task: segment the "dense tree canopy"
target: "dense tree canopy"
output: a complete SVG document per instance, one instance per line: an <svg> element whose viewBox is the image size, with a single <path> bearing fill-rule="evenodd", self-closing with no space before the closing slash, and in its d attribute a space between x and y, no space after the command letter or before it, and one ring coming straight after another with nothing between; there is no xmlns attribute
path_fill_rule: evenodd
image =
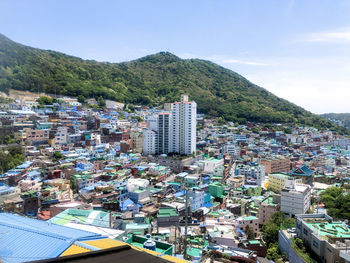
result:
<svg viewBox="0 0 350 263"><path fill-rule="evenodd" d="M191 99L197 101L199 111L213 116L222 117L226 120L240 122L250 121L267 123L276 122L283 123L287 122L296 123L325 128L340 128L331 122L313 114L283 99L279 98L266 90L250 82L239 74L208 61L197 59L182 59L168 52L164 52L123 63L106 63L84 60L53 51L48 51L32 48L14 42L0 34L0 90L5 91L10 89L25 90L50 94L62 94L74 96L79 96L109 99L128 103L150 105L158 105L165 102L170 102L180 98L181 93L188 93Z"/></svg>
<svg viewBox="0 0 350 263"><path fill-rule="evenodd" d="M20 146L13 146L9 147L4 149L5 150L0 151L0 173L3 173L21 164L25 161L25 157Z"/></svg>
<svg viewBox="0 0 350 263"><path fill-rule="evenodd" d="M261 230L263 239L265 242L268 248L267 255L268 258L274 260L281 258L282 256L283 255L279 254L278 245L278 236L279 230L284 229L290 228L295 226L295 219L290 218L286 218L283 213L284 212L279 211L279 212L274 213L268 221L264 223L264 224Z"/></svg>
<svg viewBox="0 0 350 263"><path fill-rule="evenodd" d="M327 211L327 213L331 216L336 219L345 219L350 220L350 193L348 192L344 192L343 188L333 187L329 187L321 193L321 201L325 204Z"/></svg>
<svg viewBox="0 0 350 263"><path fill-rule="evenodd" d="M321 116L325 118L337 121L341 121L343 126L350 129L350 113L328 113L326 114L322 114Z"/></svg>

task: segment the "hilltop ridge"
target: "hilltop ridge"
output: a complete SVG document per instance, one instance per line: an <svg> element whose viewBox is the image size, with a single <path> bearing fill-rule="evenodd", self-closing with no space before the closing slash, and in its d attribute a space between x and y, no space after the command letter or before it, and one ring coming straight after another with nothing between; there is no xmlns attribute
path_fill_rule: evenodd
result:
<svg viewBox="0 0 350 263"><path fill-rule="evenodd" d="M45 50L29 47L15 42L0 34L0 90L5 92L10 89L76 96L81 94L87 97L96 97L101 96L105 98L128 103L141 104L153 106L166 102L172 101L182 93L188 93L192 99L198 103L199 112L241 123L247 121L271 123L275 122L304 124L317 127L339 129L335 124L300 107L276 96L265 89L255 85L239 74L209 61L198 59L182 59L170 52L161 52L127 62L117 63L99 62L80 58L49 50Z"/></svg>

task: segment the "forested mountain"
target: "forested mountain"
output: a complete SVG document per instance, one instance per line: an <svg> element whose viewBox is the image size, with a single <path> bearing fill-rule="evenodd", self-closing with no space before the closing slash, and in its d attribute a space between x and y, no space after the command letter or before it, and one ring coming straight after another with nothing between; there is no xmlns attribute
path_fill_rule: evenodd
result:
<svg viewBox="0 0 350 263"><path fill-rule="evenodd" d="M335 121L340 121L342 126L344 126L346 128L350 129L350 113L328 113L324 114L321 114L320 116L325 118L328 119Z"/></svg>
<svg viewBox="0 0 350 263"><path fill-rule="evenodd" d="M337 129L336 125L289 102L276 96L264 89L252 83L240 75L230 70L209 61L197 59L182 59L168 52L162 52L125 63L107 63L85 60L53 51L33 48L16 43L0 34L0 90L5 92L10 89L23 90L53 94L62 94L74 96L81 94L87 97L102 97L118 101L137 104L156 105L178 99L181 93L188 93L198 104L199 111L214 116L221 116L228 120L242 122L248 121L263 122L287 122L303 124L319 127Z"/></svg>

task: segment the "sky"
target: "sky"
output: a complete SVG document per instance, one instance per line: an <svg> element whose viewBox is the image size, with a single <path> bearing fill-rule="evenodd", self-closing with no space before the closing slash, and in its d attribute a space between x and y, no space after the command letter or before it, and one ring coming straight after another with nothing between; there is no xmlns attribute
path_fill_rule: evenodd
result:
<svg viewBox="0 0 350 263"><path fill-rule="evenodd" d="M168 1L164 0L93 0L0 0L0 32L16 42L35 47L63 52L78 57L100 61L117 62L126 61L162 51L169 51L182 58L199 58L213 61L242 75L252 82L314 113L339 112L350 112L350 0L187 0Z"/></svg>

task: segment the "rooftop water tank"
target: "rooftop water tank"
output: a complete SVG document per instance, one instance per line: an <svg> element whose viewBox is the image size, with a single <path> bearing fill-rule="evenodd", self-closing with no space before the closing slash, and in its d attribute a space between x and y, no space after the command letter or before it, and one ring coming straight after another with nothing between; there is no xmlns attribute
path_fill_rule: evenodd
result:
<svg viewBox="0 0 350 263"><path fill-rule="evenodd" d="M156 251L156 243L152 240L150 235L148 233L146 237L149 239L145 241L143 245L143 248L150 249L148 250Z"/></svg>

